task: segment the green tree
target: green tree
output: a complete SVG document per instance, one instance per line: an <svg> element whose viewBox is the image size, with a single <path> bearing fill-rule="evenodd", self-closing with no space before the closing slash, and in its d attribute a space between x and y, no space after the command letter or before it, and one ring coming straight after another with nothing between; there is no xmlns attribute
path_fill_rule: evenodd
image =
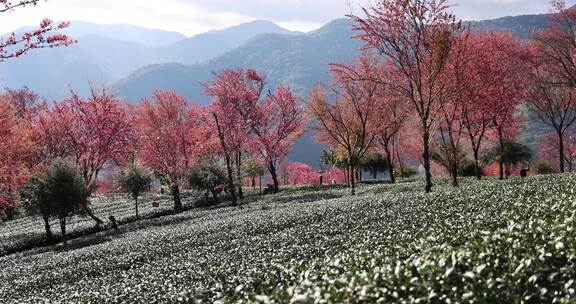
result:
<svg viewBox="0 0 576 304"><path fill-rule="evenodd" d="M263 165L258 163L255 159L251 158L248 158L243 164L244 169L243 169L246 175L251 178L251 183L254 190L256 189L256 177L262 177L265 173L266 169Z"/></svg>
<svg viewBox="0 0 576 304"><path fill-rule="evenodd" d="M31 179L22 192L22 196L25 200L25 206L29 213L34 214L41 214L44 219L48 238L52 237L49 226L48 220L52 217L58 218L64 243L66 243L66 219L73 215L80 214L84 214L85 208L89 204L90 190L86 185L78 168L72 164L64 160L56 160L51 164L41 176Z"/></svg>
<svg viewBox="0 0 576 304"><path fill-rule="evenodd" d="M191 186L197 189L207 191L211 193L215 202L219 203L218 195L221 188L228 182L226 173L222 167L215 162L211 161L202 163L196 166L189 172L188 176L188 180Z"/></svg>
<svg viewBox="0 0 576 304"><path fill-rule="evenodd" d="M117 173L115 177L115 181L116 187L120 192L127 193L131 196L135 203L135 208L136 218L139 219L138 197L143 193L148 190L153 179L153 172L149 168L135 164L132 164L127 166Z"/></svg>
<svg viewBox="0 0 576 304"><path fill-rule="evenodd" d="M44 222L46 235L49 242L53 237L49 220L53 215L53 210L54 208L47 199L43 196L46 191L45 188L45 184L40 177L32 177L22 189L20 189L20 197L21 203L26 212L30 216L41 216Z"/></svg>
<svg viewBox="0 0 576 304"><path fill-rule="evenodd" d="M523 163L529 163L532 158L532 153L529 147L523 144L517 142L509 141L503 143L503 149L497 147L491 150L486 153L484 158L486 163L498 161L503 160L504 165L505 167L506 177L510 176L511 167L513 167Z"/></svg>
<svg viewBox="0 0 576 304"><path fill-rule="evenodd" d="M555 173L555 170L551 164L547 162L541 160L537 160L531 163L531 168L536 174L540 175L544 175L551 174Z"/></svg>
<svg viewBox="0 0 576 304"><path fill-rule="evenodd" d="M385 156L379 153L369 152L364 156L360 162L359 167L361 169L368 170L372 173L373 179L377 179L377 174L388 169L388 162Z"/></svg>

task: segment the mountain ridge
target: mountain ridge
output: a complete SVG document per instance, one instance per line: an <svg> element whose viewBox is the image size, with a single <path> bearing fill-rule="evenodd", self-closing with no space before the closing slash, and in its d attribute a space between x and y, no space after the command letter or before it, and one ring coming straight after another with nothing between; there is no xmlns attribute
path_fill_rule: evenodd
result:
<svg viewBox="0 0 576 304"><path fill-rule="evenodd" d="M236 48L259 35L270 32L291 35L298 35L271 22L263 21L256 21L188 38L179 34L174 38L165 38L177 41L168 45L153 47L144 45L143 40L154 40L157 36L157 30L151 30L134 26L128 26L132 32L138 32L137 38L122 40L122 31L116 32L108 31L115 26L83 23L72 31L73 25L64 31L80 42L66 48L47 49L41 52L32 52L27 56L0 64L0 87L18 88L25 85L47 98L60 98L68 93L70 85L81 94L89 93L89 81L94 85L111 85L143 66L173 62L191 64L206 61ZM172 33L159 31L171 37Z"/></svg>
<svg viewBox="0 0 576 304"><path fill-rule="evenodd" d="M149 96L156 89L173 90L191 100L201 104L206 104L210 101L202 94L201 84L210 80L215 72L228 68L254 68L267 74L268 88L282 83L293 87L304 100L309 89L318 82L328 83L329 79L328 62L349 61L358 55L362 42L353 39L353 25L349 19L337 19L314 31L297 36L267 34L256 37L236 49L202 64L190 65L152 65L141 69L116 83L114 87L117 93L129 102L137 102L144 96ZM513 17L505 17L497 19L471 22L473 30L500 30L512 32L516 36L526 39L534 32L543 29L547 23L548 15L524 15ZM314 165L319 158L323 146L314 142L311 134L307 133L304 137L297 141L292 152L289 156L289 160L302 162Z"/></svg>

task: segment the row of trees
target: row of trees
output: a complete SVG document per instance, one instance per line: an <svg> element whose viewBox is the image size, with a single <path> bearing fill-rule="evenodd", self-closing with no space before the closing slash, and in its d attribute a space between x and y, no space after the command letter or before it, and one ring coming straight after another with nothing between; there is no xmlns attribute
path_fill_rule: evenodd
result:
<svg viewBox="0 0 576 304"><path fill-rule="evenodd" d="M226 70L216 76L213 81L205 85L205 93L214 99L209 106L197 106L171 91L158 91L138 105L127 105L104 89L94 90L88 98L83 98L74 93L69 97L50 106L28 89L9 91L0 98L2 139L7 144L0 147L2 178L0 186L2 197L1 210L15 208L21 189L34 177L39 177L53 161L66 159L76 167L90 194L95 192L100 174L110 165L132 168L131 172L122 170L117 180L127 180L122 185L133 182L137 165L144 165L152 169L157 176L168 185L173 196L175 213L182 211L180 192L182 185L194 184L192 176L193 168L223 165L226 169L225 184L233 203L243 198L242 183L246 168L243 162L249 159L259 167L265 166L272 177L275 191L279 189L277 166L288 154L294 141L303 133L306 122L303 116L303 107L290 88L281 86L264 94L265 77L253 70ZM92 212L86 200L81 203L82 212L90 216L99 224L104 223ZM137 196L128 184L125 189Z"/></svg>
<svg viewBox="0 0 576 304"><path fill-rule="evenodd" d="M354 194L355 167L370 150L385 151L394 182L391 146L406 128L416 129L420 137L419 149L426 180L426 192L432 189L431 171L432 159L444 166L453 178L453 185L458 185L458 173L471 152L478 180L482 175L481 160L491 144L496 148L500 179L504 178L507 164L505 149L513 142L528 114L554 131L558 149L558 165L560 172L564 172L566 158L564 141L576 122L575 75L576 68L573 56L576 52L573 27L576 23L576 10L566 8L564 1L553 1L554 12L547 30L536 34L530 43L514 38L511 34L496 31L474 32L450 13L446 0L382 0L363 10L364 16L350 16L356 23L357 38L365 42L365 54L352 64L331 64L333 81L327 88L319 86L310 93L310 109L318 139L342 151L349 170L352 190Z"/></svg>

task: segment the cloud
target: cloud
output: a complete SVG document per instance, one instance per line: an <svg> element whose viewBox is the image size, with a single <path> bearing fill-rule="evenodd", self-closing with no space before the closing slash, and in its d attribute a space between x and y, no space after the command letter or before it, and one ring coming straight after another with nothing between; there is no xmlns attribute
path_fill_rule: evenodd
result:
<svg viewBox="0 0 576 304"><path fill-rule="evenodd" d="M309 31L336 18L342 18L352 10L358 13L359 7L378 0L162 0L51 0L40 2L37 7L20 8L8 14L1 14L0 27L6 32L28 25L38 24L45 16L55 20L80 20L105 24L123 23L167 30L179 31L189 36L210 30L223 28L257 19L271 20L292 30ZM449 0L458 16L468 19L485 19L513 15L548 12L548 1L544 0Z"/></svg>

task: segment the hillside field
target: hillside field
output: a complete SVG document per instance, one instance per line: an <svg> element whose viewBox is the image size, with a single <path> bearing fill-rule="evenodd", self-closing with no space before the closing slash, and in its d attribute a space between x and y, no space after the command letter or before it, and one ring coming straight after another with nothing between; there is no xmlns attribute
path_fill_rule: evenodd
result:
<svg viewBox="0 0 576 304"><path fill-rule="evenodd" d="M361 185L357 196L351 197L345 187L317 188L288 188L276 195L250 197L239 207L192 208L181 214L155 217L154 213L167 211L171 206L170 199L153 193L142 203L145 220L131 222L132 204L124 198L97 199L92 203L98 215L106 219L112 213L123 223L118 231L110 230L72 240L66 248L61 245L39 248L0 257L0 303L172 303L176 302L261 303L369 303L384 302L413 303L576 303L576 175L566 174L499 181L491 178L480 182L465 178L459 188L452 188L447 181L437 179L434 193L424 194L422 181L406 181L396 185L384 184ZM27 242L42 239L43 227L40 219L26 218L0 225L0 244L5 251ZM90 219L74 218L69 229L77 232L91 227ZM185 205L191 207L196 196L187 195ZM151 208L151 201L159 201L161 208Z"/></svg>

